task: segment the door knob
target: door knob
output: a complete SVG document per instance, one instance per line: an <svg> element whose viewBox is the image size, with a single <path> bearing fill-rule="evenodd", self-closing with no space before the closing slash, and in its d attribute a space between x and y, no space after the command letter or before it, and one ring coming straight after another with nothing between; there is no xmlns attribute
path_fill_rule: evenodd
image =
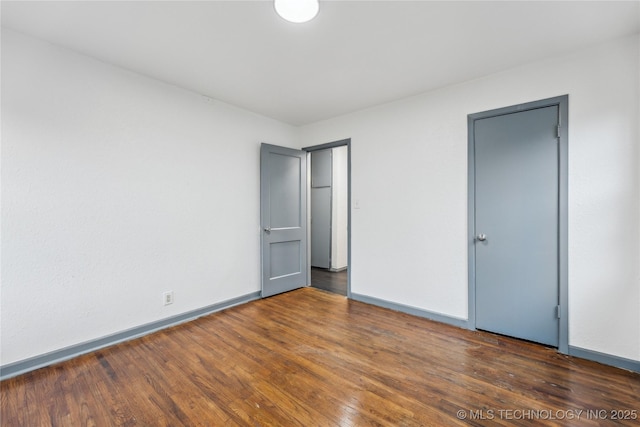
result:
<svg viewBox="0 0 640 427"><path fill-rule="evenodd" d="M482 233L477 235L477 240L480 241L485 241L487 238L486 234L485 234Z"/></svg>
<svg viewBox="0 0 640 427"><path fill-rule="evenodd" d="M271 231L271 227L265 227L264 230L266 233L270 233Z"/></svg>

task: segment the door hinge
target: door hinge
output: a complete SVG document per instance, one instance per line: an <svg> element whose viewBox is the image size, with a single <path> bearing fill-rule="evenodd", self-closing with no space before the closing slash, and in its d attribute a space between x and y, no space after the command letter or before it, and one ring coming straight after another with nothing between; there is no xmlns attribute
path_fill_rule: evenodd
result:
<svg viewBox="0 0 640 427"><path fill-rule="evenodd" d="M557 138L560 138L561 136L561 125L557 125Z"/></svg>
<svg viewBox="0 0 640 427"><path fill-rule="evenodd" d="M561 306L559 305L557 305L556 310L556 314L558 319L562 318L561 317Z"/></svg>

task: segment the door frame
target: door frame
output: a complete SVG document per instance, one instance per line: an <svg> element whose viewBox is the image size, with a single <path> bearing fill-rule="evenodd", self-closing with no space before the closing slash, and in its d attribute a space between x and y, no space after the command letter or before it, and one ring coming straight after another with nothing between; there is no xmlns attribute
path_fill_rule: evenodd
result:
<svg viewBox="0 0 640 427"><path fill-rule="evenodd" d="M351 224L352 220L351 203L351 138L344 139L322 144L302 148L302 150L307 152L307 174L308 178L307 187L310 190L311 169L310 164L311 160L310 153L316 151L345 146L347 147L347 237L347 298L352 299L351 288L351 274L352 270L351 247L351 232L352 228ZM311 248L310 223L307 226L308 233L307 244L307 282L311 284L311 269L310 260ZM310 197L309 195L307 202L310 205ZM310 207L308 204L307 211L310 212ZM310 214L307 219L309 222ZM310 195L310 191L307 192Z"/></svg>
<svg viewBox="0 0 640 427"><path fill-rule="evenodd" d="M555 97L467 115L468 117L468 329L476 330L476 303L475 238L476 234L475 223L475 124L477 120L541 108L552 106L558 106L558 264L558 293L559 319L558 352L568 355L568 95Z"/></svg>

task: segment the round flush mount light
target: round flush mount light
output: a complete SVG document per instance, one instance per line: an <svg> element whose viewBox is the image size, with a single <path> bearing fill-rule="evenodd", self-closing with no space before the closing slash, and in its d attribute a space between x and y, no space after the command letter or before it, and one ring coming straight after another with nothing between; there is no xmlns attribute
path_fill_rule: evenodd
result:
<svg viewBox="0 0 640 427"><path fill-rule="evenodd" d="M274 0L274 7L277 13L284 19L293 23L301 23L308 22L316 16L319 10L319 0Z"/></svg>

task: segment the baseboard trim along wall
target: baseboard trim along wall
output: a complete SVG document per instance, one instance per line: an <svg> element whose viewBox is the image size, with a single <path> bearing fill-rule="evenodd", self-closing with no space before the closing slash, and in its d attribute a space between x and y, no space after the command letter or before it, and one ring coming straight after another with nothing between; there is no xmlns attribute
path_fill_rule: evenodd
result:
<svg viewBox="0 0 640 427"><path fill-rule="evenodd" d="M4 380L36 369L60 362L116 344L133 339L219 311L255 300L260 299L260 291L252 293L154 322L100 338L6 365L0 367L0 380ZM425 318L442 323L467 329L468 327L467 320L441 314L356 293L351 293L351 299L365 303ZM640 373L640 361L628 359L569 345L569 355Z"/></svg>
<svg viewBox="0 0 640 427"><path fill-rule="evenodd" d="M372 297L360 294L352 293L351 298L358 301L421 317L442 323L468 329L468 324L467 320L440 314ZM640 373L640 361L637 361L581 348L570 345L568 355L601 363L607 365Z"/></svg>
<svg viewBox="0 0 640 427"><path fill-rule="evenodd" d="M629 359L611 355L595 351L569 345L569 355L585 359L620 368L640 373L640 361L636 361Z"/></svg>
<svg viewBox="0 0 640 427"><path fill-rule="evenodd" d="M259 299L262 294L258 291L198 309L140 326L90 341L82 343L6 365L0 367L0 380L4 380L36 369L67 360L119 343L144 336L162 329L174 326L225 309Z"/></svg>
<svg viewBox="0 0 640 427"><path fill-rule="evenodd" d="M351 293L351 298L354 300L378 306L428 319L439 322L467 329L468 325L467 320L432 312L425 310L405 305L355 293Z"/></svg>

